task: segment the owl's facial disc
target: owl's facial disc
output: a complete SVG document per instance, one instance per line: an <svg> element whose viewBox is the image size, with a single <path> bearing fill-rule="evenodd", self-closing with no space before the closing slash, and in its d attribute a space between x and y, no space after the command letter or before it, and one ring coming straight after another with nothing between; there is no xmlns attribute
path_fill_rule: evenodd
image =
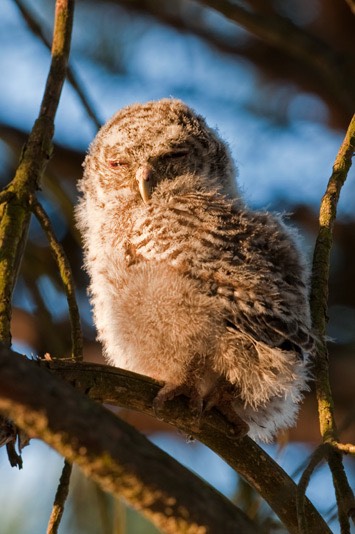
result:
<svg viewBox="0 0 355 534"><path fill-rule="evenodd" d="M151 197L152 192L153 188L152 172L152 168L148 165L143 166L138 168L136 175L136 179L138 183L138 186L140 194L144 203L148 203Z"/></svg>

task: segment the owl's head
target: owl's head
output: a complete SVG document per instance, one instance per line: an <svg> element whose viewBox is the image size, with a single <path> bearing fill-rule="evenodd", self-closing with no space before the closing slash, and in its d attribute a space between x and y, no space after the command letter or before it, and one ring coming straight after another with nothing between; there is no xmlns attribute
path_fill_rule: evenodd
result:
<svg viewBox="0 0 355 534"><path fill-rule="evenodd" d="M92 144L85 162L84 178L81 184L81 189L103 198L108 194L131 196L138 201L148 203L157 191L169 183L169 187L180 181L188 189L216 189L229 196L236 195L235 168L227 146L219 137L215 131L208 127L204 119L195 113L181 101L174 99L163 100L131 105L117 112L101 129Z"/></svg>

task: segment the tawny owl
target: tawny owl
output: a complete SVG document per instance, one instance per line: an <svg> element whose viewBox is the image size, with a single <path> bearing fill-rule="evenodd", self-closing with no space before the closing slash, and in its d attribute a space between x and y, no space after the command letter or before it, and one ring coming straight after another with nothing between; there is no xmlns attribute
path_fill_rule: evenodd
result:
<svg viewBox="0 0 355 534"><path fill-rule="evenodd" d="M309 355L312 347L306 268L292 231L286 228L281 218L264 212L250 210L242 200L235 183L235 169L227 146L203 119L182 102L174 99L163 100L128 106L114 115L100 131L90 147L80 188L83 194L77 210L77 220L84 237L86 267L91 279L90 290L97 330L109 363L166 382L155 402L157 409L166 401L181 393L190 396L192 412L197 413L214 405L230 418L244 421L251 437L267 441L279 430L294 423L302 393L307 388Z"/></svg>

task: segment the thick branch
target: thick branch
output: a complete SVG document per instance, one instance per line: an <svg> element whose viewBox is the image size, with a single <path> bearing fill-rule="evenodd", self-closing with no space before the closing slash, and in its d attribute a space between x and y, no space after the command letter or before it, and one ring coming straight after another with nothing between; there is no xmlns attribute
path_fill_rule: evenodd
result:
<svg viewBox="0 0 355 534"><path fill-rule="evenodd" d="M246 516L224 497L151 443L137 431L98 404L76 391L68 384L51 375L37 364L4 348L0 352L0 410L9 416L32 437L40 437L73 463L77 463L86 474L98 482L103 489L124 498L133 506L141 511L165 532L174 534L181 533L208 533L219 534L221 525L225 526L226 532L242 532L246 534L255 534L257 530Z"/></svg>
<svg viewBox="0 0 355 534"><path fill-rule="evenodd" d="M257 444L247 437L240 440L233 440L233 427L215 411L209 412L202 420L200 433L194 430L188 406L188 400L182 396L171 402L166 404L162 415L163 419L186 433L195 437L219 455L247 481L269 504L287 527L290 533L298 533L296 502L297 487L291 479ZM29 364L46 368L54 374L60 376L93 399L102 403L117 405L154 416L152 403L159 389L159 384L151 379L120 369L102 365L83 363L76 363L60 360L31 362ZM330 531L311 503L305 499L305 511L313 534L326 534Z"/></svg>

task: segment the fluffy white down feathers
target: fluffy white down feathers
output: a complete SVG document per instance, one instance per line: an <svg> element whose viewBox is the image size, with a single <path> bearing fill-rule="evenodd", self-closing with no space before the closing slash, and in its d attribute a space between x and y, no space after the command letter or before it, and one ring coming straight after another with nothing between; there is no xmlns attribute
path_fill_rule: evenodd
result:
<svg viewBox="0 0 355 534"><path fill-rule="evenodd" d="M233 421L233 413L247 423L251 437L267 441L279 430L294 424L303 390L307 389L308 369L307 364L313 343L308 302L307 272L302 257L292 233L279 218L265 212L255 212L246 207L237 190L235 179L235 169L226 145L202 118L177 99L164 100L129 106L120 111L101 129L90 148L80 189L83 194L77 209L77 219L84 238L86 268L91 278L90 291L97 329L108 363L165 381L160 397L161 403L182 392L189 395L194 412L215 405Z"/></svg>

